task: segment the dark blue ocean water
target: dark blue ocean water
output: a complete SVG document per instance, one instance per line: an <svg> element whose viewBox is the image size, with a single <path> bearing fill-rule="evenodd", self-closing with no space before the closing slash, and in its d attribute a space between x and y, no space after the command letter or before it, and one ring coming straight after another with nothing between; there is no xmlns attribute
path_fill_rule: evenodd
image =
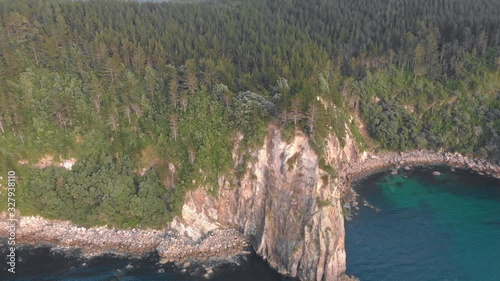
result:
<svg viewBox="0 0 500 281"><path fill-rule="evenodd" d="M383 173L376 174L356 183L355 188L361 196L381 211L377 211L363 206L353 221L346 223L347 272L365 281L399 280L412 281L463 281L467 280L488 281L500 281L500 180L478 175L464 170L451 171L446 167L439 168L422 168L394 176ZM430 173L435 169L440 170L443 174L435 177Z"/></svg>
<svg viewBox="0 0 500 281"><path fill-rule="evenodd" d="M84 259L51 250L49 247L26 247L17 250L17 254L22 260L17 262L15 275L6 271L7 265L2 261L2 272L0 272L0 280L31 281L139 281L219 281L239 280L244 281L276 281L293 280L282 276L273 270L261 259L255 253L236 259L232 263L216 264L212 263L204 265L213 267L214 274L208 279L203 276L206 272L203 264L191 265L184 273L180 267L171 264L163 265L158 263L159 259L157 255L153 255L140 259L132 259L114 256L106 256L89 259ZM3 261L6 254L4 249L0 252Z"/></svg>

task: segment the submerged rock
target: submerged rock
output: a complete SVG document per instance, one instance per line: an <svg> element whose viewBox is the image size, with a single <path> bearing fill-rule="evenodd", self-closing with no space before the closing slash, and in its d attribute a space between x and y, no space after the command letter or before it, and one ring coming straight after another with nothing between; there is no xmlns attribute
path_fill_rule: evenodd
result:
<svg viewBox="0 0 500 281"><path fill-rule="evenodd" d="M435 172L432 172L432 175L436 176L440 176L441 174L441 173L437 171L433 171Z"/></svg>
<svg viewBox="0 0 500 281"><path fill-rule="evenodd" d="M212 268L208 267L206 270L206 274L205 272L204 277L208 279L209 278L213 275L213 271Z"/></svg>

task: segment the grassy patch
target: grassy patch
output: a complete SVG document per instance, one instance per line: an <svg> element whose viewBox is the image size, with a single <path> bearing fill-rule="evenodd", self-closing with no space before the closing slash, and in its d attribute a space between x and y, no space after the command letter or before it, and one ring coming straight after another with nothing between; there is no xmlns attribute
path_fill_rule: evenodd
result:
<svg viewBox="0 0 500 281"><path fill-rule="evenodd" d="M316 202L320 208L326 207L331 205L331 202L328 200L323 200L318 197L316 198Z"/></svg>
<svg viewBox="0 0 500 281"><path fill-rule="evenodd" d="M300 155L297 151L296 153L287 160L288 170L292 170L297 161L297 160Z"/></svg>

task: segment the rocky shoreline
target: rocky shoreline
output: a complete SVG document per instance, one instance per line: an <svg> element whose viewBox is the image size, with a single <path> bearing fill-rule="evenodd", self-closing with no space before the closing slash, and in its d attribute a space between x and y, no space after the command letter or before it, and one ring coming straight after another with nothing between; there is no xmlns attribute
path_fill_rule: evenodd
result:
<svg viewBox="0 0 500 281"><path fill-rule="evenodd" d="M356 209L358 204L360 204L358 195L352 187L353 182L368 175L390 169L392 174L397 174L400 169L408 171L413 166L436 165L446 165L455 168L459 168L471 170L482 175L487 175L495 178L500 179L500 165L492 163L482 159L474 158L470 158L459 153L443 152L438 152L427 150L415 150L417 151L403 152L366 153L359 161L349 164L343 173L344 176L339 178L339 182L342 190L342 198L346 220L352 219L352 208ZM361 202L369 207L369 202ZM440 175L435 170L434 175Z"/></svg>
<svg viewBox="0 0 500 281"><path fill-rule="evenodd" d="M239 232L233 229L217 229L196 240L186 237L175 230L143 230L135 229L127 230L102 227L95 227L87 228L74 225L69 222L49 220L39 217L19 217L16 226L16 245L49 245L56 249L70 253L80 250L83 257L88 258L105 254L111 254L138 257L157 252L164 262L204 261L211 258L216 259L228 259L234 256L247 253L248 242ZM3 213L0 217L0 237L9 237L7 217Z"/></svg>
<svg viewBox="0 0 500 281"><path fill-rule="evenodd" d="M157 230L131 230L109 229L105 227L96 227L88 228L76 226L66 221L55 221L49 220L39 217L18 217L16 233L16 244L39 245L51 245L56 247L61 250L78 248L82 251L82 255L86 257L91 257L109 253L120 255L140 256L153 252L161 240L162 236L162 232ZM0 237L8 237L8 224L6 216L2 216L0 222Z"/></svg>
<svg viewBox="0 0 500 281"><path fill-rule="evenodd" d="M414 151L397 153L395 152L389 152L378 154L369 154L361 160L355 163L350 164L346 171L346 180L350 182L367 175L380 171L390 169L396 170L409 165L446 165L457 168L469 169L473 171L500 179L500 165L495 164L478 158L470 158L459 153L442 152L438 152L426 150L418 150Z"/></svg>
<svg viewBox="0 0 500 281"><path fill-rule="evenodd" d="M245 249L249 247L248 241L242 236L240 232L234 229L216 229L194 241L169 237L163 238L156 249L160 257L162 257L162 263L172 262L181 263L185 263L194 257L198 260L204 260L212 258L220 259L229 258L237 255L251 253L245 250Z"/></svg>

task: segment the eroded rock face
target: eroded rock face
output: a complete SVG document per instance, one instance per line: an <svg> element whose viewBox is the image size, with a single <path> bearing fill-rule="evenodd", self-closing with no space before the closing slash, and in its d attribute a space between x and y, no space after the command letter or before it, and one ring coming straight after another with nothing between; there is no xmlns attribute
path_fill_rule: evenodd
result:
<svg viewBox="0 0 500 281"><path fill-rule="evenodd" d="M254 153L251 162L247 166L247 172L241 181L237 184L221 177L219 184L219 192L217 197L210 196L202 189L188 193L183 211L183 222L174 222L175 228L183 230L190 236L196 236L219 227L232 227L240 230L248 238L257 252L282 274L298 277L302 280L340 280L345 277L344 222L340 200L341 184L319 168L319 157L310 146L307 137L298 131L291 143L284 142L277 128L271 126L262 148ZM349 161L358 159L360 154L349 133L346 138L346 144L343 148L333 135L328 139L325 154L326 161L341 175Z"/></svg>

